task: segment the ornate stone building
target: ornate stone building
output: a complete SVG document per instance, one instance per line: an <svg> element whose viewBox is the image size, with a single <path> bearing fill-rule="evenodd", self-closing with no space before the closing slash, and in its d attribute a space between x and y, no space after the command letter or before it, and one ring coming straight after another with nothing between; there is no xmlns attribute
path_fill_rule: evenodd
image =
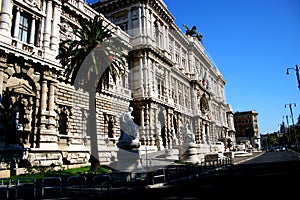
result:
<svg viewBox="0 0 300 200"><path fill-rule="evenodd" d="M102 0L92 5L94 9L104 14L105 17L128 33L131 37L131 42L133 49L130 53L132 61L130 66L132 79L131 77L130 87L133 92L133 106L135 111L136 121L141 127L141 142L145 145L155 145L158 134L162 135L164 148L171 148L174 133L182 143L183 133L183 128L187 125L194 132L197 144L206 144L212 146L221 139L225 144L228 138L235 142L233 119L233 114L230 106L226 102L224 91L225 81L222 75L219 71L212 63L206 54L200 38L191 35L183 33L176 25L173 17L166 5L162 0L156 0L142 1L138 0L126 1L116 0L112 1ZM158 128L159 124L163 125L159 131Z"/></svg>
<svg viewBox="0 0 300 200"><path fill-rule="evenodd" d="M115 32L129 48L129 68L125 75L96 94L97 126L96 143L101 162L110 162L118 150L116 142L120 134L119 117L130 105L134 108L133 112L134 120L140 127L140 143L152 151L176 148L172 143L176 136L180 145L184 138L183 129L186 127L194 133L196 142L203 153L211 152L216 142L230 140L235 143L235 134L232 109L226 102L224 91L225 83L224 77L209 59L199 38L184 33L175 25L174 18L162 0L101 1L90 6L82 0L0 0L0 100L1 106L0 137L1 161L7 162L13 157L20 161L28 160L34 166L57 164L88 164L91 147L91 136L87 134L88 94L83 91L78 91L61 76L64 69L56 58L59 50L59 42L67 38L73 38L72 29L79 28L75 18L79 16L88 18L100 14Z"/></svg>

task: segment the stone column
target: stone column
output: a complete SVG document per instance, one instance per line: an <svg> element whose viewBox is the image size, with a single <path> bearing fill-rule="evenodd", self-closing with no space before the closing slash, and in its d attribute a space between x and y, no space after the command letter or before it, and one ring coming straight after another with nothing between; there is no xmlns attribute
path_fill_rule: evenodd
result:
<svg viewBox="0 0 300 200"><path fill-rule="evenodd" d="M143 55L141 55L141 56L139 59L140 68L139 66L140 71L140 75L139 80L140 78L139 82L140 80L140 89L141 87L140 94L142 96L144 96L144 83L143 85L144 81L143 70L144 66L143 61Z"/></svg>
<svg viewBox="0 0 300 200"><path fill-rule="evenodd" d="M14 25L13 38L17 39L18 37L19 30L20 16L20 12L21 12L19 7L17 7L16 12L16 16Z"/></svg>
<svg viewBox="0 0 300 200"><path fill-rule="evenodd" d="M153 136L157 133L155 132L154 117L153 110L151 106L151 104L149 101L149 107L147 112L148 118L148 120L149 134L152 138L152 143L153 147L155 144L155 140L156 140Z"/></svg>
<svg viewBox="0 0 300 200"><path fill-rule="evenodd" d="M34 16L32 18L32 22L31 26L30 35L29 44L34 44L35 36L35 24L36 20Z"/></svg>
<svg viewBox="0 0 300 200"><path fill-rule="evenodd" d="M173 103L174 101L172 94L173 85L172 84L172 80L171 71L168 71L168 90L169 92L168 99L170 99L172 100Z"/></svg>
<svg viewBox="0 0 300 200"><path fill-rule="evenodd" d="M168 35L169 37L168 30L168 26L165 26L165 50L168 51L169 49L169 38Z"/></svg>
<svg viewBox="0 0 300 200"><path fill-rule="evenodd" d="M180 105L179 104L179 97L178 84L179 84L177 80L175 78L175 90L176 100L176 104Z"/></svg>
<svg viewBox="0 0 300 200"><path fill-rule="evenodd" d="M166 111L166 145L168 149L171 149L172 148L171 143L172 145L172 140L171 135L172 137L171 130L171 123L172 119L171 116L172 116L170 112L170 109L167 108Z"/></svg>
<svg viewBox="0 0 300 200"><path fill-rule="evenodd" d="M155 39L154 35L155 31L154 24L155 18L153 12L151 11L150 15L149 13L150 17L150 33L151 43L149 43L153 45L153 41L155 45Z"/></svg>
<svg viewBox="0 0 300 200"><path fill-rule="evenodd" d="M154 124L153 122L154 126L153 124L154 128L154 131L156 136L155 140L156 138L156 145L158 149L159 151L160 149L160 151L164 149L161 135L161 126L158 126L159 122L158 123L157 111L158 111L156 107L151 108L153 109L154 117Z"/></svg>
<svg viewBox="0 0 300 200"><path fill-rule="evenodd" d="M142 73L143 79L141 80L143 84L144 88L144 94L142 95L147 96L148 92L147 94L147 88L148 90L147 85L147 74L146 69L147 71L146 66L146 59L145 52L143 52L142 59Z"/></svg>
<svg viewBox="0 0 300 200"><path fill-rule="evenodd" d="M140 123L143 128L145 126L144 121L144 106L141 106L140 119Z"/></svg>
<svg viewBox="0 0 300 200"><path fill-rule="evenodd" d="M2 0L1 12L0 19L0 28L1 32L3 32L6 36L10 36L11 25L12 17L12 6L13 8L12 1L10 0Z"/></svg>
<svg viewBox="0 0 300 200"><path fill-rule="evenodd" d="M43 33L45 24L45 20L44 18L40 18L39 22L40 21L38 29L39 31L38 30L37 45L38 47L42 47L43 45ZM42 6L45 7L47 6Z"/></svg>
<svg viewBox="0 0 300 200"><path fill-rule="evenodd" d="M0 95L1 99L0 97L0 103L2 103L2 97L3 93L2 95L3 87L3 70L4 69L0 68Z"/></svg>
<svg viewBox="0 0 300 200"><path fill-rule="evenodd" d="M147 36L147 28L146 30L147 26L146 9L146 6L143 4L141 8L141 24L142 34L143 36Z"/></svg>
<svg viewBox="0 0 300 200"><path fill-rule="evenodd" d="M48 90L47 85L47 81L44 80L42 83L41 92L41 100L40 100L41 102L40 107L42 115L41 117L41 121L42 121L46 118L45 117L44 115L46 111L47 105L47 92ZM45 124L42 122L41 125L41 129L45 130L46 128Z"/></svg>
<svg viewBox="0 0 300 200"><path fill-rule="evenodd" d="M52 30L51 37L51 43L50 45L52 50L58 51L59 41L59 26L61 14L61 9L59 4L58 3L60 2L56 2L54 5L54 12L55 14L53 16Z"/></svg>
<svg viewBox="0 0 300 200"><path fill-rule="evenodd" d="M45 47L49 47L50 43L51 26L52 22L51 23L52 19L52 0L46 0L47 3L46 8L46 17L44 25L45 25L44 28L44 39L43 43L44 42L43 46Z"/></svg>
<svg viewBox="0 0 300 200"><path fill-rule="evenodd" d="M176 58L176 47L175 49L176 45L175 39L173 39L173 52L170 53L174 54L172 56L174 61Z"/></svg>
<svg viewBox="0 0 300 200"><path fill-rule="evenodd" d="M151 9L148 9L147 16L147 20L146 18L147 22L147 42L148 44L152 44L153 32L153 30L152 13Z"/></svg>
<svg viewBox="0 0 300 200"><path fill-rule="evenodd" d="M139 27L139 33L138 31L139 35L142 35L143 32L142 27L142 7L138 7L138 19L139 25L138 29Z"/></svg>
<svg viewBox="0 0 300 200"><path fill-rule="evenodd" d="M55 87L55 83L51 82L53 83L50 83L48 98L48 111L50 112L54 111L54 99L55 95L54 93Z"/></svg>
<svg viewBox="0 0 300 200"><path fill-rule="evenodd" d="M42 83L41 94L41 109L42 113L44 111L46 111L46 107L47 103L46 104L47 96L47 89L48 91L47 85L47 81L44 80Z"/></svg>
<svg viewBox="0 0 300 200"><path fill-rule="evenodd" d="M169 93L170 89L169 84L169 71L167 70L165 70L165 79L164 83L165 87L165 94L163 94L166 98L167 103L169 98L170 98Z"/></svg>
<svg viewBox="0 0 300 200"><path fill-rule="evenodd" d="M145 124L147 128L146 130L147 130L146 134L147 138L147 145L151 145L151 133L149 123L149 106L147 102L145 108L144 106L145 110L145 122L146 122Z"/></svg>
<svg viewBox="0 0 300 200"><path fill-rule="evenodd" d="M153 85L153 90L156 96L158 93L157 88L156 73L156 64L154 60L153 62L153 71L152 75Z"/></svg>
<svg viewBox="0 0 300 200"><path fill-rule="evenodd" d="M152 72L151 68L152 70L152 64L154 63L152 63L150 58L148 56L147 58L148 74L147 73L148 77L148 83L147 81L148 87L148 96L150 97L152 94L152 90L153 92L152 87L153 80L152 77Z"/></svg>
<svg viewBox="0 0 300 200"><path fill-rule="evenodd" d="M165 38L166 34L165 30L165 26L163 23L161 27L162 33L161 46L160 47L165 50L166 48L165 41L166 43Z"/></svg>

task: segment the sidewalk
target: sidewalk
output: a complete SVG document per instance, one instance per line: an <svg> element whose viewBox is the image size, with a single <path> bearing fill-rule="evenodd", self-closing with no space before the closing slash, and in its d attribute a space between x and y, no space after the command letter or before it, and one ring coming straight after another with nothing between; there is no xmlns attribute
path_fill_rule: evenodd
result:
<svg viewBox="0 0 300 200"><path fill-rule="evenodd" d="M235 165L243 163L247 161L255 158L267 152L263 151L253 151L255 152L251 152L253 153L249 155L250 154L246 154L243 156L244 155L235 156L233 159L233 164Z"/></svg>
<svg viewBox="0 0 300 200"><path fill-rule="evenodd" d="M172 185L176 185L188 180L196 179L204 175L205 176L217 170L228 167L232 165L237 165L264 154L266 152L252 152L254 153L236 156L229 162L221 162L214 165L198 165L174 164L162 169L157 170L152 172L136 173L115 172L111 174L111 181L106 185L102 185L100 174L99 181L96 185L93 185L97 182L86 182L85 184L75 185L72 187L68 187L67 185L63 185L52 192L42 198L39 194L35 199L102 199L113 198L122 194L133 194L137 191L141 192L153 188L161 188L168 187Z"/></svg>

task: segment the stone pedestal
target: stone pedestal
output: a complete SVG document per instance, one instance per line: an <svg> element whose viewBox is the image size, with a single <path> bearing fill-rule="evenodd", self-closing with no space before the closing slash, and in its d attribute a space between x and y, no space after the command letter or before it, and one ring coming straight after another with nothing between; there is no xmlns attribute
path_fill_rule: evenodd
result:
<svg viewBox="0 0 300 200"><path fill-rule="evenodd" d="M197 144L193 143L186 143L188 144L184 144L180 149L180 153L179 157L180 161L194 163L200 163L200 160L198 154Z"/></svg>
<svg viewBox="0 0 300 200"><path fill-rule="evenodd" d="M127 172L139 172L144 171L143 166L142 168L141 161L140 150L136 149L126 150L120 148L117 154L117 158L118 160L116 165L116 169L120 171Z"/></svg>

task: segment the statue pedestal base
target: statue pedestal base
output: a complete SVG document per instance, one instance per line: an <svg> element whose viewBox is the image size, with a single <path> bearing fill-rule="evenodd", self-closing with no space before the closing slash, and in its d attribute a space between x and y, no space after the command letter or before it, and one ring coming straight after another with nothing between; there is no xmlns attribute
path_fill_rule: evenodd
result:
<svg viewBox="0 0 300 200"><path fill-rule="evenodd" d="M119 150L117 154L117 157L118 161L116 167L117 170L125 172L140 172L145 171L142 166L141 163L141 161L140 150L135 149L127 150L126 150L119 148Z"/></svg>
<svg viewBox="0 0 300 200"><path fill-rule="evenodd" d="M194 163L200 163L200 158L199 160L197 146L195 143L186 143L188 144L184 144L180 149L180 161Z"/></svg>

